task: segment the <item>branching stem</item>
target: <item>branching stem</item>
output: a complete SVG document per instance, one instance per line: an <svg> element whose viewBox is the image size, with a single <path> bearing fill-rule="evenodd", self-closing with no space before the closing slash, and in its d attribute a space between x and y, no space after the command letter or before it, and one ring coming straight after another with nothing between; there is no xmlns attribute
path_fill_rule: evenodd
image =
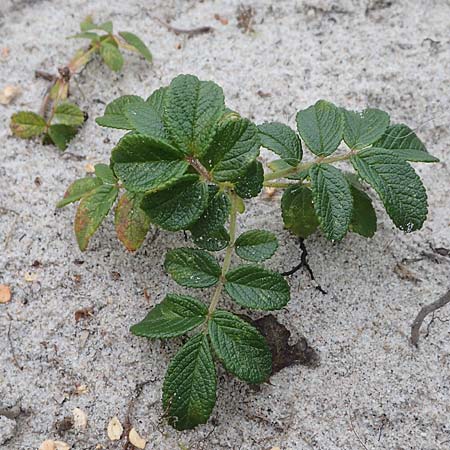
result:
<svg viewBox="0 0 450 450"><path fill-rule="evenodd" d="M230 223L229 231L230 239L226 251L222 268L221 276L212 297L207 316L208 320L211 318L216 308L222 292L224 285L226 275L230 267L236 236L237 213L238 205L238 199L237 195L234 191L230 191L231 200L231 204Z"/></svg>

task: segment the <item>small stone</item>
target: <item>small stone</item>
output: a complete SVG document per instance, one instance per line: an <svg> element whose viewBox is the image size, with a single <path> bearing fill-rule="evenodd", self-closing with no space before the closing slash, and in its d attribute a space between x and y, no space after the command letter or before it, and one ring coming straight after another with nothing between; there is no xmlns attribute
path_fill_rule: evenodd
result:
<svg viewBox="0 0 450 450"><path fill-rule="evenodd" d="M135 447L139 449L144 449L147 443L147 441L140 436L134 427L130 430L129 435L129 440L131 444Z"/></svg>
<svg viewBox="0 0 450 450"><path fill-rule="evenodd" d="M5 285L1 284L3 285L0 285L0 303L5 304L3 303L8 303L11 299L11 291L9 287L10 286Z"/></svg>
<svg viewBox="0 0 450 450"><path fill-rule="evenodd" d="M118 440L120 439L123 433L123 428L118 418L115 415L110 421L107 428L107 432L108 436L111 441Z"/></svg>
<svg viewBox="0 0 450 450"><path fill-rule="evenodd" d="M74 408L73 411L73 419L74 427L79 430L83 430L86 429L87 425L87 416L85 412L79 408Z"/></svg>

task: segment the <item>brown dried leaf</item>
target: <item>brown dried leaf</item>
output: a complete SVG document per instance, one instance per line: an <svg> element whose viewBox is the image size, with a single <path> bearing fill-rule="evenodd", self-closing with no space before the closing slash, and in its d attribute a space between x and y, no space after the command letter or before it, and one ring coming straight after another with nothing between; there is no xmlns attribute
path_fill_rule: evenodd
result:
<svg viewBox="0 0 450 450"><path fill-rule="evenodd" d="M85 171L88 173L95 173L95 168L93 164L89 163L88 162L85 166Z"/></svg>
<svg viewBox="0 0 450 450"><path fill-rule="evenodd" d="M108 437L111 441L118 440L120 439L123 433L123 427L120 422L118 418L116 416L112 418L108 424L107 431Z"/></svg>
<svg viewBox="0 0 450 450"><path fill-rule="evenodd" d="M88 319L94 315L93 312L93 307L87 307L85 308L80 309L76 311L75 312L75 322L77 322L83 319Z"/></svg>
<svg viewBox="0 0 450 450"><path fill-rule="evenodd" d="M130 430L129 435L129 440L132 445L139 449L144 449L147 443L147 441L140 436L134 427Z"/></svg>
<svg viewBox="0 0 450 450"><path fill-rule="evenodd" d="M4 304L10 302L11 298L11 291L9 287L10 286L5 285L1 284L3 285L0 285L0 304Z"/></svg>
<svg viewBox="0 0 450 450"><path fill-rule="evenodd" d="M400 279L416 283L421 281L416 274L409 269L405 264L401 263L397 263L395 267L394 268L394 272L398 275Z"/></svg>
<svg viewBox="0 0 450 450"><path fill-rule="evenodd" d="M17 97L21 94L21 90L19 86L12 85L8 85L4 87L4 88L0 93L0 104L4 105L8 105Z"/></svg>

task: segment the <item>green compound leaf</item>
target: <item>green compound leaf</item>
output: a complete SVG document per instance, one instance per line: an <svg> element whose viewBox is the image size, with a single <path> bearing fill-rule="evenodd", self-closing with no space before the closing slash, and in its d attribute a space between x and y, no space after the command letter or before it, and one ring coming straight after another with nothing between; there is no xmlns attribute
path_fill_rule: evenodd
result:
<svg viewBox="0 0 450 450"><path fill-rule="evenodd" d="M354 184L350 183L350 187L353 199L353 210L352 219L350 225L350 230L367 238L373 237L377 229L377 221L376 214L369 196L364 192L357 188Z"/></svg>
<svg viewBox="0 0 450 450"><path fill-rule="evenodd" d="M313 201L313 196L311 190L305 186L298 185L290 187L284 192L281 201L282 216L285 228L301 238L306 238L317 230L319 222L315 212Z"/></svg>
<svg viewBox="0 0 450 450"><path fill-rule="evenodd" d="M419 177L409 164L397 156L395 150L390 150L378 148L372 148L362 151L352 157L351 162L361 178L373 187L380 197L388 214L396 226L403 231L411 232L421 228L427 216L427 198L425 189Z"/></svg>
<svg viewBox="0 0 450 450"><path fill-rule="evenodd" d="M69 143L76 135L78 131L77 129L71 126L60 124L54 124L49 127L48 131L48 135L52 141L60 150L64 151L67 147Z"/></svg>
<svg viewBox="0 0 450 450"><path fill-rule="evenodd" d="M206 306L198 300L189 296L170 294L165 297L163 301L154 307L142 321L134 325L130 329L134 335L150 338L170 338L182 335L195 328L201 325L205 320L208 310Z"/></svg>
<svg viewBox="0 0 450 450"><path fill-rule="evenodd" d="M235 243L235 249L237 254L243 259L254 262L259 262L271 258L278 248L278 242L276 236L271 232L263 230L251 230L246 232L245 232L238 237Z"/></svg>
<svg viewBox="0 0 450 450"><path fill-rule="evenodd" d="M119 35L131 46L147 60L147 61L152 62L152 55L149 49L139 37L134 34L130 32L119 32Z"/></svg>
<svg viewBox="0 0 450 450"><path fill-rule="evenodd" d="M33 137L38 136L44 132L46 128L46 123L45 119L41 116L33 112L22 111L12 115L10 124L10 128L14 135L24 139L28 139Z"/></svg>
<svg viewBox="0 0 450 450"><path fill-rule="evenodd" d="M284 124L276 122L272 122L270 123L264 123L258 126L259 133L262 146L270 150L278 155L289 164L296 166L302 158L302 151L301 142L297 134L288 126Z"/></svg>
<svg viewBox="0 0 450 450"><path fill-rule="evenodd" d="M206 423L214 407L216 399L216 372L207 336L203 334L197 334L189 340L175 356L168 368L163 386L163 407L171 425L178 430L190 429L200 424Z"/></svg>
<svg viewBox="0 0 450 450"><path fill-rule="evenodd" d="M167 252L164 265L166 271L171 275L175 282L182 286L194 288L202 288L209 287L217 283L221 274L221 270L215 258L204 250L188 248L178 248Z"/></svg>
<svg viewBox="0 0 450 450"><path fill-rule="evenodd" d="M264 179L264 171L263 166L260 161L254 160L247 168L245 174L239 177L239 181L235 184L235 190L238 196L242 198L252 198L258 196L261 191L263 187Z"/></svg>
<svg viewBox="0 0 450 450"><path fill-rule="evenodd" d="M132 130L135 128L131 125L128 118L125 113L129 107L135 106L144 103L144 101L141 97L133 95L127 95L119 97L107 105L103 116L96 118L96 123L101 126L105 127Z"/></svg>
<svg viewBox="0 0 450 450"><path fill-rule="evenodd" d="M112 207L118 195L118 188L111 185L101 185L82 198L77 210L74 224L75 232L78 244L81 251L86 250L90 239L102 222Z"/></svg>
<svg viewBox="0 0 450 450"><path fill-rule="evenodd" d="M219 251L225 248L228 244L230 240L230 237L226 229L222 226L221 228L217 230L212 232L206 231L202 233L199 233L196 228L191 229L192 236L193 238L193 242L199 247L209 251Z"/></svg>
<svg viewBox="0 0 450 450"><path fill-rule="evenodd" d="M138 102L130 104L126 107L124 113L130 126L134 130L139 133L163 140L167 140L167 138L162 119L156 109L148 102Z"/></svg>
<svg viewBox="0 0 450 450"><path fill-rule="evenodd" d="M222 115L225 107L223 91L218 85L210 81L200 81L197 77L190 75L180 75L173 79L167 92L165 101L164 122L172 143L185 154L199 156L204 153L211 141L215 130L216 124Z"/></svg>
<svg viewBox="0 0 450 450"><path fill-rule="evenodd" d="M117 179L109 166L105 164L96 164L95 167L95 174L104 184L108 184L113 185L117 183Z"/></svg>
<svg viewBox="0 0 450 450"><path fill-rule="evenodd" d="M168 87L162 87L156 90L147 98L146 103L149 103L155 110L159 115L162 120L164 113L165 101L168 90Z"/></svg>
<svg viewBox="0 0 450 450"><path fill-rule="evenodd" d="M113 150L111 159L113 164L113 170L128 190L135 192L147 192L164 188L183 176L188 167L188 163L181 159L183 155L169 144L167 142L148 136L132 133L124 136Z"/></svg>
<svg viewBox="0 0 450 450"><path fill-rule="evenodd" d="M89 193L102 184L102 182L100 179L93 177L85 177L80 179L76 180L70 185L66 191L62 200L57 203L57 208L61 208L69 204L77 201L81 199L84 195Z"/></svg>
<svg viewBox="0 0 450 450"><path fill-rule="evenodd" d="M439 162L439 159L431 155L427 150L425 146L413 131L407 126L403 124L399 124L388 127L385 133L374 145L374 147L392 150L398 157L406 161L421 162L426 162L430 163L435 162Z"/></svg>
<svg viewBox="0 0 450 450"><path fill-rule="evenodd" d="M267 380L271 374L272 366L272 358L270 350L265 339L259 331L251 325L233 314L228 312L219 310L215 312L212 319L208 324L210 340L215 353L217 357L228 371L240 379L253 384L261 383Z"/></svg>
<svg viewBox="0 0 450 450"><path fill-rule="evenodd" d="M114 45L107 41L103 41L100 46L100 54L102 58L105 63L111 70L115 71L119 71L122 69L124 61L121 53L119 49Z"/></svg>
<svg viewBox="0 0 450 450"><path fill-rule="evenodd" d="M61 124L77 127L84 123L84 114L78 106L72 103L68 102L63 102L56 107L54 116L55 120Z"/></svg>
<svg viewBox="0 0 450 450"><path fill-rule="evenodd" d="M311 151L318 156L329 156L337 149L342 139L343 133L343 124L342 115L339 109L331 103L323 100L320 100L312 106L297 113L297 127L301 137Z"/></svg>
<svg viewBox="0 0 450 450"><path fill-rule="evenodd" d="M345 142L349 148L357 150L364 148L378 140L386 130L390 121L389 114L378 109L367 109L361 112L362 113L341 109L344 121L344 126L343 137Z"/></svg>
<svg viewBox="0 0 450 450"><path fill-rule="evenodd" d="M208 202L208 187L205 183L200 181L196 175L186 175L168 188L145 196L141 205L142 209L147 213L152 222L169 231L177 231L187 229L200 218L207 206Z"/></svg>
<svg viewBox="0 0 450 450"><path fill-rule="evenodd" d="M199 236L205 234L210 234L223 228L223 226L228 218L231 207L231 202L227 194L219 190L217 186L211 185L208 188L209 192L208 199L208 205L204 212L198 221L191 227L191 231L194 235Z"/></svg>
<svg viewBox="0 0 450 450"><path fill-rule="evenodd" d="M219 182L224 181L237 181L246 174L248 166L252 163L259 154L260 141L257 128L253 123L246 119L238 119L228 120L220 124L208 150L203 158L206 168L212 168L212 174L214 179Z"/></svg>
<svg viewBox="0 0 450 450"><path fill-rule="evenodd" d="M119 200L115 212L115 227L118 238L130 252L136 251L143 243L150 227L151 221L145 213L140 207L144 194L125 192Z"/></svg>
<svg viewBox="0 0 450 450"><path fill-rule="evenodd" d="M273 272L256 265L244 265L231 270L226 276L225 289L232 299L242 306L252 309L267 310L275 310L283 308L288 302L290 298L290 291L288 283L279 273Z"/></svg>
<svg viewBox="0 0 450 450"><path fill-rule="evenodd" d="M352 216L352 197L348 182L342 172L338 169L328 164L317 164L310 168L310 174L315 211L319 220L321 228L328 239L339 241L345 236L349 227Z"/></svg>

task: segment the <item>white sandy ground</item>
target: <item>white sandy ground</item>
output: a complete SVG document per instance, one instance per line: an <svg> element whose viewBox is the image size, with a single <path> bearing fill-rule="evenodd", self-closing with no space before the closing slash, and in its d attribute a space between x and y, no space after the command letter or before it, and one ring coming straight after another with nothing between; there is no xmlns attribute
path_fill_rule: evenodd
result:
<svg viewBox="0 0 450 450"><path fill-rule="evenodd" d="M25 93L10 106L0 108L1 128L0 133L0 283L12 286L13 301L0 307L0 444L1 450L36 450L44 439L61 439L76 449L123 449L124 441L112 443L106 437L106 424L115 415L124 423L128 406L145 382L129 420L148 441L147 449L226 449L265 450L278 445L282 450L335 449L443 450L450 448L450 358L449 308L438 312L426 338L422 335L419 351L408 345L409 326L422 304L431 302L449 288L450 260L442 256L405 264L421 280L415 283L398 277L393 268L405 258L419 258L433 246L450 248L449 94L450 80L450 3L444 0L375 2L386 7L366 13L367 1L254 1L256 34L245 35L237 28L235 14L238 1L67 0L0 0L0 47L9 47L10 55L0 61L0 87L18 83ZM324 296L314 288L305 271L291 277L292 302L276 316L291 330L293 340L304 334L321 356L321 366L312 370L299 365L287 368L256 392L219 369L218 401L209 424L180 434L161 421L161 384L169 360L179 346L179 342L152 342L132 336L127 330L170 291L182 292L162 271L165 249L184 244L182 234L161 234L135 254L128 254L116 240L111 217L94 238L84 255L77 249L72 229L74 207L56 211L55 204L70 181L85 174L86 164L106 161L120 133L96 126L93 119L101 114L105 103L122 94L148 95L180 73L192 73L223 85L229 105L257 122L277 119L293 125L295 112L323 97L349 108L379 107L390 112L392 119L420 128L417 133L443 162L435 165L416 165L429 193L429 217L422 231L407 236L396 230L379 206L379 231L372 241L353 235L334 246L317 233L306 241L314 274L328 294ZM89 113L89 119L67 152L87 158L79 161L66 157L54 148L12 138L7 126L11 113L23 108L37 110L47 82L34 79L34 69L52 70L66 61L80 43L64 39L88 13L100 21L112 19L117 29L134 31L150 45L156 62L150 67L136 56L128 53L123 73L115 75L94 61L79 78L72 97ZM300 260L297 241L282 229L277 199L252 202L240 226L265 228L278 233L282 246L269 266L285 271ZM212 25L216 32L187 40L166 30L153 17L162 18L181 28ZM86 431L57 431L55 424L71 414L76 406L85 411L89 422ZM74 311L93 306L94 317L75 323ZM230 20L225 26L213 18L216 13ZM75 394L78 385L87 385L87 393ZM16 363L7 337L8 329ZM258 96L259 89L271 97Z"/></svg>

